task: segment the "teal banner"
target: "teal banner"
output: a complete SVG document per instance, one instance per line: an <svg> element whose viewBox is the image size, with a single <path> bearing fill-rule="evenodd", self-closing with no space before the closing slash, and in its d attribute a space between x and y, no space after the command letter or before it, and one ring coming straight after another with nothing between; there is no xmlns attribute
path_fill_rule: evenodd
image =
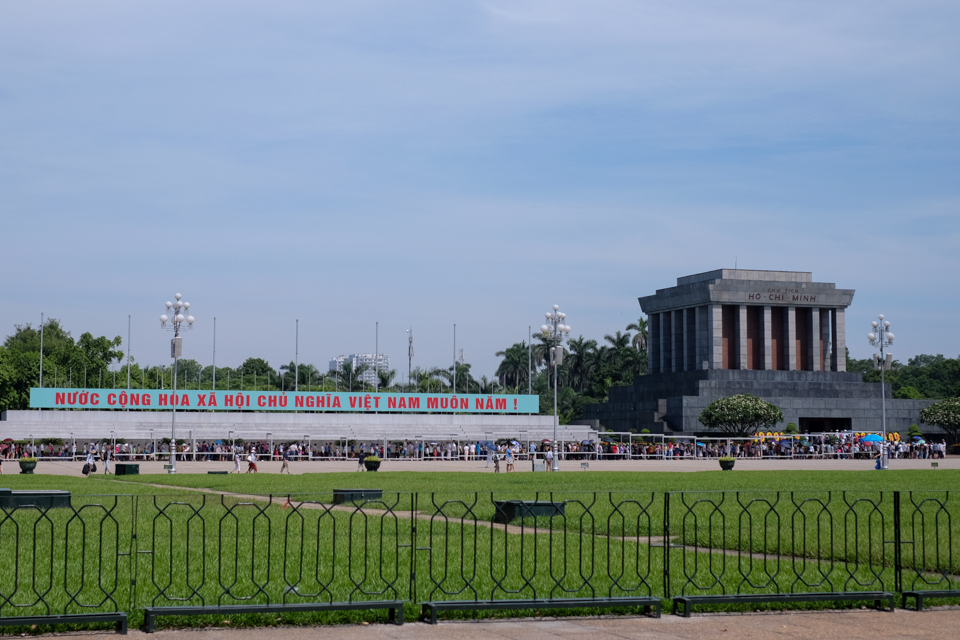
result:
<svg viewBox="0 0 960 640"><path fill-rule="evenodd" d="M530 414L539 413L539 397L535 395L420 394L355 392L347 393L240 391L187 391L147 390L85 389L31 388L30 408L53 409L114 409L169 410L174 407L180 410L266 411L405 412Z"/></svg>

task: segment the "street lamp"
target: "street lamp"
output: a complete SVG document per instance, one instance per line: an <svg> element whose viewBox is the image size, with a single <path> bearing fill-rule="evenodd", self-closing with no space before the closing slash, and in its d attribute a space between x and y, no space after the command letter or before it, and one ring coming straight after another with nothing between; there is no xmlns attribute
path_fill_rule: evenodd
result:
<svg viewBox="0 0 960 640"><path fill-rule="evenodd" d="M550 351L550 361L554 369L554 417L553 456L552 471L559 471L557 441L558 423L557 398L557 366L562 364L563 350L562 344L564 337L570 333L571 327L563 323L566 317L565 313L559 311L559 305L553 305L553 311L545 314L548 324L541 325L541 330L546 337L546 341L552 344Z"/></svg>
<svg viewBox="0 0 960 640"><path fill-rule="evenodd" d="M168 317L167 313L161 314L160 319L162 328L174 331L174 337L171 341L171 356L174 360L173 389L171 440L171 462L169 473L176 474L176 428L175 424L176 408L177 376L177 363L182 354L182 339L180 335L181 330L191 329L195 319L192 315L185 316L184 313L190 309L190 302L181 301L181 293L176 293L174 302L166 301L165 308L172 313L172 317ZM188 324L183 326L184 321Z"/></svg>
<svg viewBox="0 0 960 640"><path fill-rule="evenodd" d="M884 372L891 368L893 357L891 353L886 352L886 348L891 347L895 336L890 330L891 322L884 320L884 314L879 314L879 321L872 321L871 326L872 330L867 336L871 346L879 347L879 353L873 355L875 369L879 369L881 373L882 421L883 439L881 443L881 468L888 469L888 455L885 401L885 381Z"/></svg>

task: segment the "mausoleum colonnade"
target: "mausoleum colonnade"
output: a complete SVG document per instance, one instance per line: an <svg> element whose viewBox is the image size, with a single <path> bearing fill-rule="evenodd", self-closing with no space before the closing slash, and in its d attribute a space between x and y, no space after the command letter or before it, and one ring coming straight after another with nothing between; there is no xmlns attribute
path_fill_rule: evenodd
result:
<svg viewBox="0 0 960 640"><path fill-rule="evenodd" d="M708 304L649 313L649 373L664 373L711 369L769 370L788 371L846 371L845 348L844 308L803 306L734 304Z"/></svg>

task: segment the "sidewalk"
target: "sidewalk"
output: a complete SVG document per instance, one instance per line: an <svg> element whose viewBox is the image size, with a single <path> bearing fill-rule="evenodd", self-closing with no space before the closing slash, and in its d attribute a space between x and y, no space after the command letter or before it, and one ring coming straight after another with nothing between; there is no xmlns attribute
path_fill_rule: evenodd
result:
<svg viewBox="0 0 960 640"><path fill-rule="evenodd" d="M674 461L664 460L617 460L587 461L589 467L583 470L581 460L562 460L559 465L562 471L582 472L601 471L645 471L678 472L713 471L720 470L716 459ZM761 460L744 458L736 461L736 470L872 470L876 460ZM440 460L436 461L385 460L380 469L380 473L396 471L439 472L464 471L493 473L493 467L485 468L485 461ZM318 461L293 461L290 466L292 474L358 471L357 460L339 461ZM941 460L903 459L890 461L889 469L926 469L935 472L930 463L937 463L939 469L960 469L960 456L949 456ZM64 462L57 460L42 460L35 470L36 474L69 475L80 476L83 462ZM178 473L205 473L209 471L233 471L233 462L191 462L177 461ZM166 474L163 462L136 461L141 474ZM279 473L282 462L262 461L257 463L261 473ZM531 462L517 461L516 472L531 472ZM103 462L98 464L98 471L102 476ZM241 464L241 473L246 471L246 461ZM11 461L11 469L16 467L15 461Z"/></svg>
<svg viewBox="0 0 960 640"><path fill-rule="evenodd" d="M960 607L920 612L898 609L893 613L872 611L801 612L750 614L712 614L682 618L666 614L660 619L636 617L560 618L457 622L442 622L435 626L415 622L397 626L388 624L240 629L213 629L162 631L152 634L131 630L129 634L140 640L274 640L279 634L286 640L310 640L335 637L339 640L546 640L555 639L616 640L629 639L672 640L700 640L711 638L738 640L794 639L879 640L901 638L952 638L960 625ZM115 633L83 634L85 638L95 635L105 640L117 638Z"/></svg>

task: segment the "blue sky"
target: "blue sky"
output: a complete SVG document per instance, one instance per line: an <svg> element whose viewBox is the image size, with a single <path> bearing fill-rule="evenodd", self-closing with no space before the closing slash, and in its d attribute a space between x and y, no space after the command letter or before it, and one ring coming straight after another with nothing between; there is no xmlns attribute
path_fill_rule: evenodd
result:
<svg viewBox="0 0 960 640"><path fill-rule="evenodd" d="M566 311L574 333L599 339L638 317L637 297L674 284L676 277L722 267L813 271L815 279L858 290L846 322L851 354L866 358L868 323L880 311L893 321L900 360L918 353L960 354L956 328L960 235L960 42L955 35L960 9L956 2L678 2L566 1L414 2L31 2L0 6L0 284L3 333L46 312L73 331L126 336L127 314L133 315L133 354L141 363L167 363L167 339L156 319L176 290L190 300L199 322L186 341L185 355L209 363L216 315L218 364L236 366L246 356L264 357L276 366L294 359L294 320L300 319L300 361L324 366L334 354L374 350L375 322L380 321L380 348L406 370L406 327L414 326L417 366L447 365L453 357L453 329L476 373L490 375L498 364L493 352L523 338L554 302Z"/></svg>

